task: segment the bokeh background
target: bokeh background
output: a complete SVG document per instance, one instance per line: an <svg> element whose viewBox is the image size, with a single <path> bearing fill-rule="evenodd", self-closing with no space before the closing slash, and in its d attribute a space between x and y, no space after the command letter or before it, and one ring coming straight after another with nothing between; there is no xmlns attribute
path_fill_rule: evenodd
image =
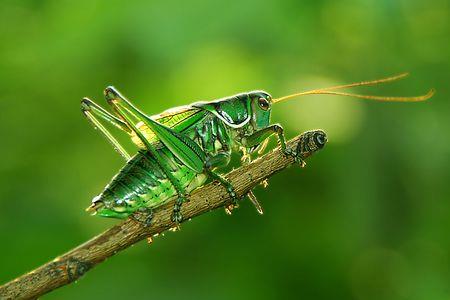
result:
<svg viewBox="0 0 450 300"><path fill-rule="evenodd" d="M379 103L329 96L312 96L274 106L273 121L284 125L290 137L308 129L321 128L327 131L330 141L325 149L310 159L306 170L293 167L273 177L267 189L257 188L256 193L267 212L261 218L247 201L230 217L220 210L202 216L183 226L182 230L157 239L151 247L142 242L103 263L74 284L55 291L43 299L319 299L450 299L450 160L450 114L449 87L450 45L449 2L445 0L345 0L297 1L293 0L247 1L32 1L2 0L0 6L0 160L0 282L5 282L47 261L118 222L90 216L83 210L123 164L122 160L81 115L78 104L82 96L89 96L103 105L102 89L112 83L149 114L195 101L213 99L252 89L264 89L276 96L331 85L378 78L406 71L413 73L407 80L384 86L355 89L360 93L373 93L385 95L413 95L425 93L431 86L437 89L437 95L427 103ZM121 137L127 148L134 151L127 137Z"/></svg>

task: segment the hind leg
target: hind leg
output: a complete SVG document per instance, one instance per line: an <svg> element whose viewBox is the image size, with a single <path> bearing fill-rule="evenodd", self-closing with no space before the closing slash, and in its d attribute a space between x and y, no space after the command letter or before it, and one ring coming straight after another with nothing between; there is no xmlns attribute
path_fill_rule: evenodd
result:
<svg viewBox="0 0 450 300"><path fill-rule="evenodd" d="M115 111L127 125L132 130L145 146L150 153L152 154L161 170L165 175L177 192L178 197L173 209L172 221L178 224L182 221L181 206L186 200L186 193L185 189L174 176L171 172L171 170L166 161L163 159L154 146L136 126L136 120L142 121L146 124L149 124L148 128L152 128L148 122L149 121L145 115L136 108L116 90L112 87L108 87L105 91L105 97L108 103L112 106Z"/></svg>
<svg viewBox="0 0 450 300"><path fill-rule="evenodd" d="M131 157L112 134L109 132L97 118L98 117L110 124L130 134L130 130L126 124L111 114L89 99L88 98L84 98L81 103L81 110L85 116L95 128L99 130L102 134L112 145L117 152L127 161L131 158Z"/></svg>

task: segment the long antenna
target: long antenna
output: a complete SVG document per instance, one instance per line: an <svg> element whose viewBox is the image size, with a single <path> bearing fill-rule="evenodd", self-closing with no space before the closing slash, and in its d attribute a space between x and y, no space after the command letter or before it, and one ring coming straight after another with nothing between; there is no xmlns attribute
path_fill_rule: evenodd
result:
<svg viewBox="0 0 450 300"><path fill-rule="evenodd" d="M335 92L335 90L354 87L361 86L369 86L396 81L407 77L410 73L402 73L402 74L380 79L369 81L364 81L350 84L342 85L335 86L326 88L318 89L297 93L272 100L272 103L276 103L300 96L309 95L325 94L332 95L336 95L353 97L361 99L365 99L378 101L393 102L415 102L424 101L430 98L434 95L435 91L433 88L427 94L419 96L407 97L376 96L374 95L365 95L342 92Z"/></svg>

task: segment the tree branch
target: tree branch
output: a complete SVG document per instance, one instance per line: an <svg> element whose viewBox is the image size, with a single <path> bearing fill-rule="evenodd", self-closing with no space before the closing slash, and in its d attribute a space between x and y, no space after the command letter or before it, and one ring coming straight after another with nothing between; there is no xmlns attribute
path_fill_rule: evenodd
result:
<svg viewBox="0 0 450 300"><path fill-rule="evenodd" d="M144 239L161 233L175 226L171 219L172 210L175 198L160 208L155 209L152 224L147 227L129 218L86 242L32 271L23 275L12 281L0 286L0 299L34 299L59 287L72 283L98 264L120 251ZM294 158L285 156L281 150L278 148L256 160L229 173L227 177L233 185L238 195L244 195L265 179L294 163ZM182 206L182 214L186 220L217 208L230 204L231 200L225 189L215 181L194 191L190 196L190 201ZM319 132L323 134L325 144L325 135L322 131L308 131L287 142L288 149L296 149L300 154L301 158L306 158L319 149L310 148L312 141L312 133Z"/></svg>

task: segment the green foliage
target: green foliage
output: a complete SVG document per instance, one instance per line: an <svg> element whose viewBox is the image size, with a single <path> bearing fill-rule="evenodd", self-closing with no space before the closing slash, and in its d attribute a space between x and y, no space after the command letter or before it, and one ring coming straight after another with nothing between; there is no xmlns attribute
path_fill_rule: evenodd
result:
<svg viewBox="0 0 450 300"><path fill-rule="evenodd" d="M180 232L156 239L151 247L141 243L102 264L77 283L54 292L45 299L116 298L133 298L177 299L184 297L200 299L271 299L282 298L329 299L448 299L450 241L449 130L449 5L445 0L422 0L226 1L219 3L204 0L184 1L21 1L5 0L0 11L0 118L1 122L0 210L0 282L4 282L48 260L101 231L118 221L91 217L83 210L122 165L122 160L81 115L78 105L82 96L89 96L102 103L102 89L112 83L149 114L198 100L209 100L249 90L265 89L275 97L302 90L381 77L405 71L412 71L412 77L396 84L358 90L390 95L417 95L435 86L438 94L426 104L374 103L329 96L313 96L275 106L273 120L284 125L289 136L314 128L323 128L330 138L327 148L310 160L307 169L292 168L272 178L268 189L258 188L255 193L266 209L262 218L245 202L230 218L222 211L212 212L184 225ZM125 135L123 142L133 149Z"/></svg>

